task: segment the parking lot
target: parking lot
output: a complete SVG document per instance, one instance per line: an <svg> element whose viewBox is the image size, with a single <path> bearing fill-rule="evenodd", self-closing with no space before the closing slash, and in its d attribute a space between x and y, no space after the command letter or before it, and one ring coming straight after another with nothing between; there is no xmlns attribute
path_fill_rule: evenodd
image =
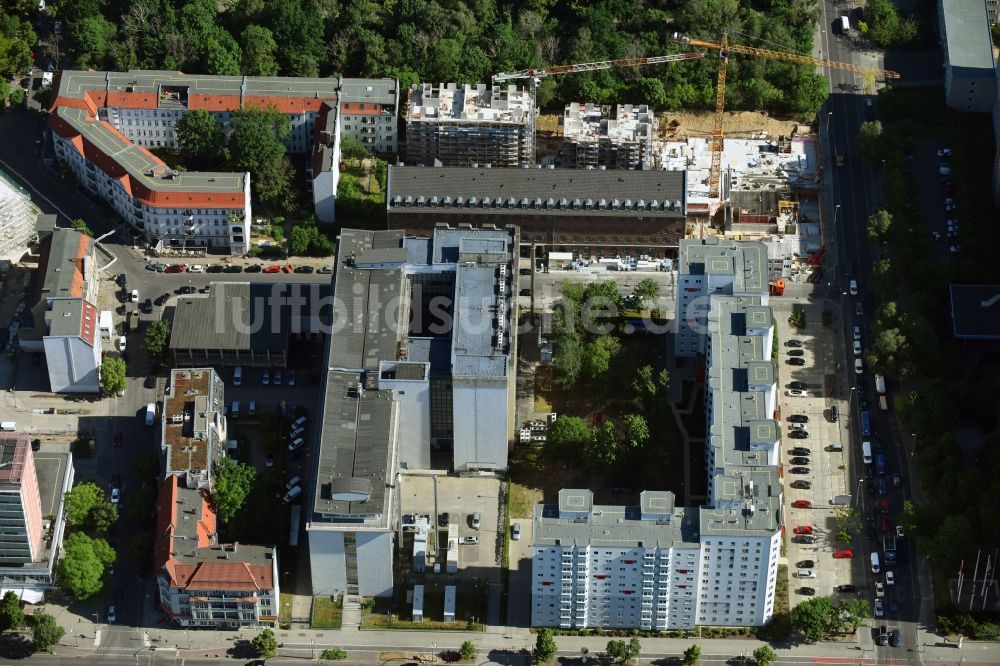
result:
<svg viewBox="0 0 1000 666"><path fill-rule="evenodd" d="M857 490L849 487L850 444L843 420L847 418L844 401L829 398L827 389L836 390L837 382L831 370L839 367L836 358L843 358L841 341L833 332L837 329L822 326L819 306L807 307L807 325L802 331L780 327L778 362L781 384L780 404L782 439L781 463L785 483L787 555L790 579L790 604L794 606L810 596L835 594L836 586L854 583L854 560L865 557L848 544L836 541L838 511L848 508L833 504L835 498L851 497L850 501L857 501ZM855 559L835 557L837 551L850 550ZM798 569L808 569L815 578L798 575ZM833 421L830 409L836 404L838 418ZM809 502L808 508L794 504L801 501Z"/></svg>

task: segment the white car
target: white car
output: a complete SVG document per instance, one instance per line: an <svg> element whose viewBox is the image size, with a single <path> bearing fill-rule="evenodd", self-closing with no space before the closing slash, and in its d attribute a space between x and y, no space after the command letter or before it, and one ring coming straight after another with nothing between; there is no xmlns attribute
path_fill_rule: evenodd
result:
<svg viewBox="0 0 1000 666"><path fill-rule="evenodd" d="M932 240L936 241L940 241L942 237L941 233L939 232L935 231L931 233Z"/></svg>
<svg viewBox="0 0 1000 666"><path fill-rule="evenodd" d="M295 386L296 382L296 375L294 370L290 370L289 373L287 382L288 386Z"/></svg>
<svg viewBox="0 0 1000 666"><path fill-rule="evenodd" d="M120 500L120 489L116 487L112 489L111 496L111 504L118 504Z"/></svg>
<svg viewBox="0 0 1000 666"><path fill-rule="evenodd" d="M859 326L854 326L853 329L853 339L856 341L860 341L862 337L861 331L861 327Z"/></svg>
<svg viewBox="0 0 1000 666"><path fill-rule="evenodd" d="M957 205L955 204L945 204L944 207L944 211L947 212L953 212L957 210Z"/></svg>
<svg viewBox="0 0 1000 666"><path fill-rule="evenodd" d="M270 383L270 370L266 368L263 372L262 377L262 384L265 385L269 385Z"/></svg>
<svg viewBox="0 0 1000 666"><path fill-rule="evenodd" d="M952 154L952 150L949 148L942 148L937 151L937 157L950 157Z"/></svg>
<svg viewBox="0 0 1000 666"><path fill-rule="evenodd" d="M116 609L114 605L109 606L107 616L108 624L116 624Z"/></svg>
<svg viewBox="0 0 1000 666"><path fill-rule="evenodd" d="M460 544L467 545L478 544L479 540L479 536L468 536L460 538Z"/></svg>
<svg viewBox="0 0 1000 666"><path fill-rule="evenodd" d="M902 539L906 537L905 536L904 527L901 525L897 525L896 528L896 536L898 539Z"/></svg>
<svg viewBox="0 0 1000 666"><path fill-rule="evenodd" d="M187 272L196 273L200 273L204 272L204 266L199 264L194 264L196 265L191 265L187 267Z"/></svg>
<svg viewBox="0 0 1000 666"><path fill-rule="evenodd" d="M790 430L796 430L807 431L807 424L803 423L789 423L788 426Z"/></svg>
<svg viewBox="0 0 1000 666"><path fill-rule="evenodd" d="M862 354L862 346L860 340L855 340L853 343L853 349L854 355L859 356Z"/></svg>
<svg viewBox="0 0 1000 666"><path fill-rule="evenodd" d="M791 397L808 397L808 392L804 390L794 389L786 390L785 395Z"/></svg>
<svg viewBox="0 0 1000 666"><path fill-rule="evenodd" d="M139 301L139 294L138 290L132 290L130 296L130 301L133 303L138 303Z"/></svg>
<svg viewBox="0 0 1000 666"><path fill-rule="evenodd" d="M854 367L856 374L862 374L864 369L863 365L863 361L860 357L855 359Z"/></svg>
<svg viewBox="0 0 1000 666"><path fill-rule="evenodd" d="M283 380L282 377L282 371L279 369L277 369L274 374L273 384L277 386L281 385Z"/></svg>
<svg viewBox="0 0 1000 666"><path fill-rule="evenodd" d="M121 335L118 339L118 343L119 351L125 352L126 348L126 337Z"/></svg>
<svg viewBox="0 0 1000 666"><path fill-rule="evenodd" d="M955 204L954 198L949 196L944 198L943 203L946 205Z"/></svg>
<svg viewBox="0 0 1000 666"><path fill-rule="evenodd" d="M880 618L884 617L884 607L882 599L875 599L875 617Z"/></svg>
<svg viewBox="0 0 1000 666"><path fill-rule="evenodd" d="M885 587L881 581L875 581L875 589L876 597L880 599L885 597ZM888 578L890 572L887 572L886 577Z"/></svg>
<svg viewBox="0 0 1000 666"><path fill-rule="evenodd" d="M887 570L885 576L886 586L891 586L895 585L895 576L893 571Z"/></svg>
<svg viewBox="0 0 1000 666"><path fill-rule="evenodd" d="M858 296L858 285L856 280L852 279L849 284L849 291L851 296Z"/></svg>
<svg viewBox="0 0 1000 666"><path fill-rule="evenodd" d="M960 245L956 244L949 247L949 251L952 253L959 253L960 251Z"/></svg>
<svg viewBox="0 0 1000 666"><path fill-rule="evenodd" d="M811 569L799 569L797 572L797 577L801 579L816 579L817 577L815 570Z"/></svg>

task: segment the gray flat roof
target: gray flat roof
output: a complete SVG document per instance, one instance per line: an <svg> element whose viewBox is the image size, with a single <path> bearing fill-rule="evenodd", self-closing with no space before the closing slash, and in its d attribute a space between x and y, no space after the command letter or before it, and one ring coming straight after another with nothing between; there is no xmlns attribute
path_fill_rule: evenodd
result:
<svg viewBox="0 0 1000 666"><path fill-rule="evenodd" d="M80 298L63 298L54 300L49 314L50 320L50 326L47 334L53 336L79 336L81 332L82 315L84 307L84 301Z"/></svg>
<svg viewBox="0 0 1000 666"><path fill-rule="evenodd" d="M303 97L321 99L337 97L339 90L344 101L394 104L397 97L397 84L395 79L358 79L336 78L226 76L191 74L162 70L130 70L126 72L65 70L61 72L57 95L79 99L88 91L105 91L158 94L161 86L189 87L191 94L230 96Z"/></svg>
<svg viewBox="0 0 1000 666"><path fill-rule="evenodd" d="M523 215L526 209L538 214L568 214L590 216L628 215L684 218L686 209L686 171L652 171L458 167L389 166L387 205L389 210L426 207L445 215L480 209L492 215ZM475 206L468 205L471 198L476 200Z"/></svg>
<svg viewBox="0 0 1000 666"><path fill-rule="evenodd" d="M222 282L213 284L210 294L178 298L171 332L170 345L171 349L216 350L259 350L282 351L287 347L288 331L288 319L283 315L274 326L268 298L270 291L269 285L255 285L245 282Z"/></svg>
<svg viewBox="0 0 1000 666"><path fill-rule="evenodd" d="M696 547L699 542L699 516L701 508L674 508L666 519L643 520L641 507L633 506L591 505L585 518L577 517L560 517L559 505L536 504L534 508L533 546L581 546L622 548L653 547L667 548L681 546ZM570 493L577 493L582 497L590 491L570 489Z"/></svg>
<svg viewBox="0 0 1000 666"><path fill-rule="evenodd" d="M506 344L500 338L498 319L504 319L503 334L505 340L510 333L509 312L509 288L502 294L497 293L498 278L496 266L468 266L460 263L457 267L456 288L457 303L454 310L452 372L455 377L471 377L488 376L500 378L506 376L507 364Z"/></svg>
<svg viewBox="0 0 1000 666"><path fill-rule="evenodd" d="M734 275L733 293L767 294L769 288L767 280L767 251L763 243L748 241L735 241L712 236L704 239L681 239L679 244L678 274Z"/></svg>
<svg viewBox="0 0 1000 666"><path fill-rule="evenodd" d="M45 451L33 452L34 463L38 482L42 516L58 516L63 499L63 489L66 483L66 476L70 471L69 467L72 463L70 453Z"/></svg>
<svg viewBox="0 0 1000 666"><path fill-rule="evenodd" d="M330 371L326 378L321 444L317 458L313 508L315 522L344 522L377 520L384 523L386 483L395 470L390 468L395 442L397 403L392 400L392 391L356 390L362 376L356 372Z"/></svg>
<svg viewBox="0 0 1000 666"><path fill-rule="evenodd" d="M43 241L44 263L44 274L41 297L81 297L86 295L86 282L97 267L92 265L84 265L92 261L93 242L90 237L74 229L63 229L57 228Z"/></svg>
<svg viewBox="0 0 1000 666"><path fill-rule="evenodd" d="M954 69L994 69L993 45L985 2L978 0L940 0L939 15L943 21L941 32L945 39L946 58ZM968 74L982 76L981 72Z"/></svg>
<svg viewBox="0 0 1000 666"><path fill-rule="evenodd" d="M990 340L1000 339L1000 285L954 285L950 285L951 314L953 322L953 331L956 338Z"/></svg>

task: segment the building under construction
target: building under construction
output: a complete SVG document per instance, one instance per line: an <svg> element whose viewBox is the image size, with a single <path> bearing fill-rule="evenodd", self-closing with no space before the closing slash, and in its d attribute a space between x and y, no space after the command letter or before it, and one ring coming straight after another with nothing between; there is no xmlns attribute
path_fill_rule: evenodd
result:
<svg viewBox="0 0 1000 666"><path fill-rule="evenodd" d="M534 102L529 91L512 85L504 86L441 84L424 83L410 88L407 106L405 152L405 163L417 165L519 167L534 163Z"/></svg>
<svg viewBox="0 0 1000 666"><path fill-rule="evenodd" d="M28 194L5 175L0 172L0 259L18 261L27 250L28 243L36 239L35 221L37 216Z"/></svg>
<svg viewBox="0 0 1000 666"><path fill-rule="evenodd" d="M564 166L572 168L600 168L645 170L654 168L652 144L656 131L656 118L647 105L618 105L615 110L615 118L610 117L610 105L582 104L574 102L566 106L564 116L564 140L561 159Z"/></svg>

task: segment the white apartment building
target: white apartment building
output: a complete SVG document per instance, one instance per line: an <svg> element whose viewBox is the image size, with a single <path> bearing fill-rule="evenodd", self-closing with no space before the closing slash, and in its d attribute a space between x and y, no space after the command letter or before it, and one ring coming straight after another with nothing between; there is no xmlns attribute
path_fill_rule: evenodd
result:
<svg viewBox="0 0 1000 666"><path fill-rule="evenodd" d="M332 221L337 177L328 171L339 171L339 131L327 132L323 107L345 104L358 119L348 133L376 152L394 152L396 145L395 117L399 90L395 80L316 79L271 77L232 77L182 74L177 72L132 70L128 72L98 72L62 71L59 76L51 123L56 154L88 189L108 202L147 244L161 243L176 248L223 248L235 255L247 254L251 216L249 173L181 172L171 169L149 150L178 147L175 125L190 109L210 111L226 134L231 131L234 112L250 107L275 107L289 118L291 131L284 144L290 153L309 154L327 144L333 151L318 163L329 172L310 174L310 179L318 183L316 210L322 221ZM340 125L337 113L333 113L333 125Z"/></svg>
<svg viewBox="0 0 1000 666"><path fill-rule="evenodd" d="M32 206L29 194L0 171L0 259L15 261L19 260L27 250L28 243L37 237L35 225L38 211Z"/></svg>
<svg viewBox="0 0 1000 666"><path fill-rule="evenodd" d="M675 353L677 357L692 357L705 352L708 314L711 307L711 295L757 296L765 307L769 298L769 286L766 267L767 257L766 247L760 243L747 243L710 237L702 240L692 239L679 241L678 260Z"/></svg>
<svg viewBox="0 0 1000 666"><path fill-rule="evenodd" d="M703 354L706 365L706 471L710 493L703 507L677 508L672 492L644 491L637 506L595 505L589 490L561 490L558 505L536 505L533 525L532 626L631 628L650 630L686 629L699 625L724 626L761 626L773 617L782 523L782 489L777 471L779 439L774 415L777 391L775 372L770 358L774 318L758 283L766 290L766 253L761 242L720 243L714 240L682 240L677 309L695 303L686 294L700 294L703 307L687 326L691 334L701 330L702 340L691 340L692 355Z"/></svg>

